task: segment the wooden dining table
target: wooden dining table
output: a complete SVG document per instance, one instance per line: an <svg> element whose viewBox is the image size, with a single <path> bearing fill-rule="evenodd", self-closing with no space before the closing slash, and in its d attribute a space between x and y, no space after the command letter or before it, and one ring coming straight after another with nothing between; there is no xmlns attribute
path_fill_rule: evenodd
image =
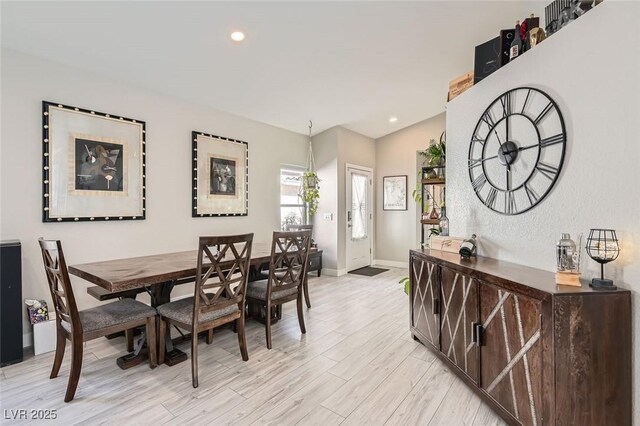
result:
<svg viewBox="0 0 640 426"><path fill-rule="evenodd" d="M135 289L145 289L151 297L151 306L156 307L169 302L172 290L177 285L195 282L198 250L185 251L119 259L68 266L69 273L99 286L110 292L118 292ZM262 278L260 271L265 265L268 267L271 255L271 243L253 243L250 262L251 268L249 276L250 281ZM117 363L121 368L126 369L138 364L144 360L141 353L146 339L142 338L139 342L134 351L118 359ZM173 343L170 338L166 340L165 357L167 365L174 365L187 359L185 353L173 347ZM311 307L308 293L308 278L303 279L303 291L307 307ZM313 247L310 252L318 250Z"/></svg>

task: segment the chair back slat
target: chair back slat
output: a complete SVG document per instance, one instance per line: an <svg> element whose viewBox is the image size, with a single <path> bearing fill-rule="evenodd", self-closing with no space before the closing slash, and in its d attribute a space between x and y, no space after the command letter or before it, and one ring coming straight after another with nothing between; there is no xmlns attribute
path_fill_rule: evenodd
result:
<svg viewBox="0 0 640 426"><path fill-rule="evenodd" d="M253 237L253 233L241 235L200 237L199 241L198 258L194 296L193 322L194 328L199 324L199 317L208 312L237 304L239 309L244 309L244 298L248 281Z"/></svg>
<svg viewBox="0 0 640 426"><path fill-rule="evenodd" d="M308 266L308 258L311 240L311 230L303 230L299 231L294 231L274 232L272 242L268 284L268 294L277 291L286 290L294 287L298 287L302 284L307 272Z"/></svg>
<svg viewBox="0 0 640 426"><path fill-rule="evenodd" d="M82 333L82 326L79 317L76 303L73 292L60 240L47 240L40 238L38 239L41 250L50 293L53 301L58 326L66 325L65 329L69 330L72 334L80 336Z"/></svg>

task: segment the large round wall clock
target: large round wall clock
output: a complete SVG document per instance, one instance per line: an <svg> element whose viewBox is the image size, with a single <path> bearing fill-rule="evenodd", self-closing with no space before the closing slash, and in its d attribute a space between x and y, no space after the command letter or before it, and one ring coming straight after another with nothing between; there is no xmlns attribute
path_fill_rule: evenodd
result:
<svg viewBox="0 0 640 426"><path fill-rule="evenodd" d="M564 161L566 134L563 118L557 105L546 93L534 88L522 87L507 91L492 102L482 115L475 128L470 144L468 158L469 175L473 190L486 207L496 212L507 215L514 215L524 213L539 204L551 190L558 178Z"/></svg>

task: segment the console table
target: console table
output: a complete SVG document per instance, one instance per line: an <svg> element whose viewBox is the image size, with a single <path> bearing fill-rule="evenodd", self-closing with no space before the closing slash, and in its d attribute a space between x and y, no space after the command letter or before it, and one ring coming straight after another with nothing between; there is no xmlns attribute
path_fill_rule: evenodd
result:
<svg viewBox="0 0 640 426"><path fill-rule="evenodd" d="M631 295L628 290L596 291L585 285L581 287L556 286L553 273L484 257L462 260L458 254L425 249L410 251L410 319L412 336L435 353L509 424L521 425L631 425L632 369Z"/></svg>

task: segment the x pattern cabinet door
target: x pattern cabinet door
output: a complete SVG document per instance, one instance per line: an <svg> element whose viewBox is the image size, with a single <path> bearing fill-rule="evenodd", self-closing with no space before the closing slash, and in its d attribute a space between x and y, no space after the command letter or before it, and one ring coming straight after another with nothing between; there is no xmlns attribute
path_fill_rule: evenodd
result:
<svg viewBox="0 0 640 426"><path fill-rule="evenodd" d="M514 294L482 282L480 286L480 313L483 330L481 350L481 385L496 401L524 425L541 425L542 391L541 302Z"/></svg>
<svg viewBox="0 0 640 426"><path fill-rule="evenodd" d="M416 257L412 257L410 262L411 302L411 324L420 334L421 340L426 340L437 349L440 349L440 331L439 310L440 306L439 299L439 268L433 263L427 262Z"/></svg>
<svg viewBox="0 0 640 426"><path fill-rule="evenodd" d="M478 285L476 280L452 270L444 267L441 270L441 298L442 302L441 329L441 351L445 355L476 383L478 383L478 372L479 368L478 349L472 338L473 332L472 328L473 324L478 322Z"/></svg>

